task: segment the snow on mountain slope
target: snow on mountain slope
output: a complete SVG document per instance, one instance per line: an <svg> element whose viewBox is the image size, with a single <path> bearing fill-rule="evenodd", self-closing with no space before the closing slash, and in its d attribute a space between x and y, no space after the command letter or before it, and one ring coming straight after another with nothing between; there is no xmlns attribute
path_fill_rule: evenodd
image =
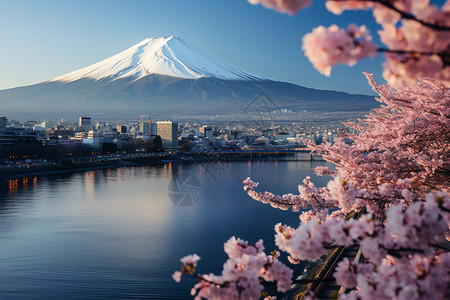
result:
<svg viewBox="0 0 450 300"><path fill-rule="evenodd" d="M254 75L248 73L227 63L219 61L191 46L179 38L171 36L172 37L148 38L126 50L118 54L97 63L70 73L57 77L49 81L55 81L72 82L83 78L87 78L96 80L105 79L115 80L116 79L130 77L135 80L151 74L159 74L190 79L196 79L202 77L208 77L226 80L265 80L264 78Z"/></svg>

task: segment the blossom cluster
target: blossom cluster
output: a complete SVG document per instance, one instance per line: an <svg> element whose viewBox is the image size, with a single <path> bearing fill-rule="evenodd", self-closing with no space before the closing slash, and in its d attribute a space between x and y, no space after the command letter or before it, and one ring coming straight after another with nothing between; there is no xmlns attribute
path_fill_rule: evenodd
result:
<svg viewBox="0 0 450 300"><path fill-rule="evenodd" d="M415 254L408 256L408 260L388 259L384 259L377 265L352 262L347 259L342 260L337 267L334 275L338 283L344 287L352 289L359 287L347 294L340 295L340 299L447 299L450 295L447 285L450 279L448 270L450 269L450 253L444 253L438 256L434 256L430 258Z"/></svg>
<svg viewBox="0 0 450 300"><path fill-rule="evenodd" d="M249 196L256 200L270 205L275 208L286 210L290 208L294 211L309 208L309 210L301 212L300 219L304 224L313 218L322 221L328 218L338 219L343 218L351 211L358 211L364 209L378 217L384 215L389 204L396 203L410 203L417 199L417 195L411 191L410 179L402 179L397 180L393 183L383 183L378 186L375 192L370 192L365 188L355 188L353 184L348 180L343 180L338 174L334 179L329 181L326 188L317 188L310 180L309 176L304 179L304 184L298 186L300 194L296 195L291 193L282 195L276 195L270 192L258 192L253 189L260 184L254 182L249 178L245 179L243 188Z"/></svg>
<svg viewBox="0 0 450 300"><path fill-rule="evenodd" d="M378 85L373 80L371 74L366 74L372 87L380 96L376 99L384 105L374 110L370 114L356 122L349 122L345 124L355 133L346 135L346 140L341 138L334 145L324 144L317 146L312 143L308 144L313 150L321 153L326 160L335 163L337 167L333 174L345 178L358 187L364 188L373 193L377 190L387 196L393 196L399 194L411 202L414 198L414 194L407 194L407 190L411 190L415 193L423 193L431 188L448 191L450 162L450 88L439 82L431 80L421 80L416 87L411 88L393 89L387 85ZM393 186L398 186L398 192L393 191ZM324 168L320 168L319 173L324 174ZM354 141L348 144L348 140Z"/></svg>
<svg viewBox="0 0 450 300"><path fill-rule="evenodd" d="M198 256L194 254L181 259L182 265L181 271L176 271L173 275L174 281L180 282L182 274L187 273L196 277L200 281L192 288L191 295L197 299L260 299L264 288L263 282L274 282L278 290L283 292L291 288L291 280L293 271L278 260L279 252L275 251L270 255L265 254L262 240L260 240L254 245L249 245L248 242L238 238L232 237L224 244L224 249L229 258L225 263L221 275L207 274L200 275L195 273L195 267L198 260ZM266 299L275 299L273 296Z"/></svg>
<svg viewBox="0 0 450 300"><path fill-rule="evenodd" d="M338 64L354 65L356 61L369 56L374 56L376 51L386 53L383 74L384 78L393 86L414 85L419 78L432 78L450 84L450 0L446 2L441 8L431 4L429 0L370 0L366 1L358 0L326 0L326 7L330 12L339 15L345 10L372 10L375 21L383 27L379 32L380 40L387 48L378 47L372 41L372 37L364 26L350 25L347 30L333 25L328 28L321 26L317 27L303 38L303 48L306 55L316 69L327 76L331 75L331 67ZM268 8L292 15L297 13L300 9L310 5L311 0L247 0L253 4L261 4Z"/></svg>
<svg viewBox="0 0 450 300"><path fill-rule="evenodd" d="M345 64L351 66L355 65L357 61L368 56L376 56L377 46L372 42L372 38L368 29L364 26L359 27L354 24L350 24L347 29L339 28L336 24L329 27L320 26L314 29L311 33L307 34L303 37L303 49L306 55L316 69L326 76L330 76L332 66L339 64Z"/></svg>
<svg viewBox="0 0 450 300"><path fill-rule="evenodd" d="M297 229L280 223L275 226L275 241L279 249L288 252L291 263L297 263L301 260L316 260L325 253L329 245L348 246L359 244L363 256L370 261L363 263L351 262L346 259L339 263L334 276L339 284L348 288L358 288L353 292L342 295L341 299L391 299L395 298L404 299L419 299L424 296L434 299L445 299L450 295L447 284L450 277L449 269L450 253L440 253L436 254L434 245L444 243L445 235L449 233L450 217L450 198L448 194L441 192L429 192L425 198L408 205L406 201L397 204L393 204L387 209L385 222L368 213L362 214L358 219L330 218L319 218L313 217L306 223L301 222Z"/></svg>
<svg viewBox="0 0 450 300"><path fill-rule="evenodd" d="M307 223L301 223L299 227L295 229L280 223L275 226L276 236L275 240L278 247L298 259L314 260L321 256L326 250L327 245L332 244L343 246L349 246L359 242L364 255L374 262L378 262L388 254L401 257L400 249L415 249L411 252L417 251L427 254L433 254L432 243L438 243L443 241L445 234L449 230L448 219L450 215L446 207L450 205L450 200L448 194L437 192L428 194L425 198L423 203L417 202L410 205L400 204L392 204L386 213L386 222L381 222L370 213L363 214L358 219L330 218L323 220L313 218ZM406 250L405 253L410 253Z"/></svg>
<svg viewBox="0 0 450 300"><path fill-rule="evenodd" d="M263 193L254 191L254 188L260 184L254 182L249 178L243 180L244 186L243 188L249 196L256 200L266 204L270 204L272 207L284 210L288 210L290 208L296 212L309 206L317 210L334 207L335 203L333 199L327 200L323 193L327 192L323 189L317 188L310 180L309 176L304 179L304 185L298 185L299 194L295 195L291 193L280 196L267 191Z"/></svg>
<svg viewBox="0 0 450 300"><path fill-rule="evenodd" d="M292 15L296 14L300 9L305 8L311 5L312 1L313 0L248 0L251 4L255 5L257 4L261 4L265 7L270 9L274 9L280 12L285 13Z"/></svg>
<svg viewBox="0 0 450 300"><path fill-rule="evenodd" d="M450 216L450 196L442 192L431 192L422 198L415 198L415 202L401 201L389 205L384 218L376 218L370 213L361 213L355 218L344 218L345 214L328 213L328 209L323 209L317 214L302 218L300 225L296 228L279 223L275 225L275 242L279 249L288 253L290 262L296 264L303 260L313 261L325 254L330 245L347 247L359 243L361 253L369 261L364 263L352 262L346 259L340 262L334 275L338 283L347 288L357 288L355 291L342 295L341 299L384 299L409 297L415 299L425 296L435 299L443 299L449 296L447 285L449 279L450 253L436 253L434 244L442 243L449 232ZM199 281L192 290L192 295L196 295L197 299L258 299L264 288L264 282L276 282L279 291L287 291L291 285L292 271L278 260L279 252L275 251L270 255L265 255L262 239L252 246L246 241L233 237L225 243L224 248L229 257L225 264L221 275L197 275ZM194 254L182 259L182 271L174 272L174 279L179 281L183 273L193 274L199 257ZM246 191L259 185L248 178L244 182ZM339 188L342 199L336 202L338 210L342 202L355 200L342 196L344 189ZM386 195L394 192L387 187L380 188ZM353 191L349 194L359 195L361 191ZM308 178L305 185L313 186Z"/></svg>

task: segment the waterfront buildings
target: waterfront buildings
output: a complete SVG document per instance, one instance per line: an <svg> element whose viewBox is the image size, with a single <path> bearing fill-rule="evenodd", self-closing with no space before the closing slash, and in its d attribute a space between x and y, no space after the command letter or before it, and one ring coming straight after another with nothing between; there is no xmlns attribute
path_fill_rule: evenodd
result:
<svg viewBox="0 0 450 300"><path fill-rule="evenodd" d="M286 121L279 121L278 123L268 122L262 125L250 122L240 124L210 120L206 121L183 122L181 127L175 120L152 122L148 115L142 115L134 120L124 120L94 121L89 117L80 117L72 121L25 121L9 120L5 117L0 117L0 145L9 145L25 140L33 139L40 140L46 145L61 145L65 147L84 144L100 150L103 143L114 144L119 151L129 151L146 143L150 144L157 135L161 137L163 148L171 150L177 149L179 145L183 145L183 150L188 149L192 151L209 151L217 149L241 149L245 147L250 148L288 148L302 146L302 139L314 140L317 144L324 142L334 143L338 137L345 137L345 131L341 129L340 122L327 120L294 122Z"/></svg>
<svg viewBox="0 0 450 300"><path fill-rule="evenodd" d="M25 128L7 127L8 120L5 116L0 116L0 149L6 146L10 146L18 142L23 142L35 140L40 140L39 132L33 130L29 128Z"/></svg>
<svg viewBox="0 0 450 300"><path fill-rule="evenodd" d="M33 131L32 129L24 128L15 128L9 127L7 128L0 128L0 147L13 145L15 143L19 142L23 142L35 140L39 140L40 138L37 131Z"/></svg>

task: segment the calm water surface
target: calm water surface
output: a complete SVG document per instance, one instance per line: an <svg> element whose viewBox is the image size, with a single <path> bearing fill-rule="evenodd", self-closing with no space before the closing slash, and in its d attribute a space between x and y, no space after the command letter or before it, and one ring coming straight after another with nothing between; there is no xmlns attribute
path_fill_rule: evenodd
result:
<svg viewBox="0 0 450 300"><path fill-rule="evenodd" d="M277 210L248 198L238 177L245 178L249 176L260 183L259 191L267 190L277 193L297 192L297 185L309 174L317 185L324 185L327 180L313 175L312 168L325 162L281 162L257 161L253 162L235 162L215 166L167 164L160 166L125 168L85 172L61 176L44 176L0 181L0 299L115 299L120 298L159 299L190 299L190 289L196 281L185 276L178 285L171 279L172 272L180 267L179 259L188 254L196 253L202 257L198 271L219 273L226 258L222 244L233 235L246 239L253 243L263 237L267 251L274 250L273 225L280 221L294 226L298 224L298 213ZM183 207L175 205L170 199L168 190L173 191L174 176L192 176L198 184L190 198L198 201L193 206ZM187 191L180 189L181 194Z"/></svg>

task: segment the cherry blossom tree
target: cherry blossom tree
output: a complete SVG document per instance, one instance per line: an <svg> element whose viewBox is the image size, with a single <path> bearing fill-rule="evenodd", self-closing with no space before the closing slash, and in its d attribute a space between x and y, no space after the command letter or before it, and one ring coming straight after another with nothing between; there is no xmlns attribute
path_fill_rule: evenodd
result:
<svg viewBox="0 0 450 300"><path fill-rule="evenodd" d="M279 223L275 225L275 243L280 250L288 255L289 262L294 265L302 261L316 261L332 247L358 245L365 262L345 259L338 263L334 276L336 282L346 289L339 299L450 299L450 251L442 244L450 234L450 198L449 194L450 164L450 57L450 0L441 8L432 5L426 0L326 0L327 9L339 15L344 9L372 9L377 22L382 25L381 40L389 48L381 48L372 43L370 33L362 26L351 25L345 30L334 25L329 28L319 27L303 38L305 52L316 68L328 76L332 66L341 63L352 65L358 60L381 51L386 53L384 76L391 85L379 85L373 81L371 74L366 75L382 106L356 122L345 123L354 131L334 144L315 145L310 142L309 146L337 167L333 170L323 167L316 168L317 173L334 177L325 187L316 187L308 176L299 187L297 194L276 195L270 192L257 192L258 183L248 178L243 181L245 191L251 198L276 208L301 212L299 226L293 227ZM184 274L196 277L199 281L190 293L198 299L259 299L262 295L268 299L275 299L263 293L266 285L276 285L279 292L285 292L294 282L291 269L277 259L282 254L276 250L269 254L265 254L262 239L252 245L234 236L223 245L228 258L220 275L195 273L199 257L194 254L181 259L182 267L172 275L179 282ZM310 4L311 0L247 0L292 15Z"/></svg>
<svg viewBox="0 0 450 300"><path fill-rule="evenodd" d="M408 84L414 85L418 79L425 78L437 79L446 84L450 84L450 4L449 0L441 7L431 4L429 0L325 0L327 9L338 16L345 10L372 10L376 22L383 28L378 32L380 40L385 46L378 46L372 40L372 36L365 26L359 26L351 24L346 28L340 28L335 25L329 27L319 26L303 37L303 49L306 55L316 69L326 76L330 75L332 66L339 64L353 65L359 60L369 56L375 56L377 52L385 53L386 62L384 64L383 76L391 86L398 87ZM253 4L261 4L266 7L292 15L311 4L312 0L247 0Z"/></svg>
<svg viewBox="0 0 450 300"><path fill-rule="evenodd" d="M428 80L422 80L414 87L409 87L401 89L393 89L388 86L375 83L370 75L366 74L370 84L375 92L379 93L378 101L383 104L380 108L375 109L363 119L345 124L356 132L346 137L354 142L347 144L344 139L339 139L334 146L328 143L317 146L309 142L310 147L322 154L326 160L335 163L337 167L333 174L349 180L360 188L365 188L373 192L379 186L387 186L399 178L409 179L412 187L416 192L423 193L429 189L448 191L450 168L450 89L438 81ZM325 168L317 168L319 174L330 174L329 170Z"/></svg>
<svg viewBox="0 0 450 300"><path fill-rule="evenodd" d="M450 252L441 250L439 246L449 234L450 214L449 180L450 176L450 88L437 81L423 80L413 88L395 89L375 83L370 74L366 74L372 87L379 95L378 101L384 104L359 121L347 124L356 131L333 145L328 144L316 146L311 144L315 151L320 151L325 159L336 164L336 169L332 171L322 167L315 170L322 174L330 174L334 177L324 188L316 187L308 177L299 188L299 194L274 195L270 192L256 192L258 184L249 178L243 180L245 190L250 197L279 209L301 211L299 227L295 228L280 223L275 225L275 243L280 250L287 253L289 261L294 264L304 261L315 261L325 254L330 247L358 245L367 262L361 263L345 259L338 264L334 277L338 283L351 291L341 295L340 299L419 299L424 297L443 299L450 297ZM184 273L197 277L200 281L191 291L198 299L258 299L267 284L276 284L279 291L286 291L291 287L292 271L277 259L281 252L275 251L270 255L265 254L262 240L253 245L233 237L223 247L229 258L221 275L195 273L198 256L189 256L182 259L182 270L174 273L174 279L179 281ZM348 218L353 214L359 217Z"/></svg>

